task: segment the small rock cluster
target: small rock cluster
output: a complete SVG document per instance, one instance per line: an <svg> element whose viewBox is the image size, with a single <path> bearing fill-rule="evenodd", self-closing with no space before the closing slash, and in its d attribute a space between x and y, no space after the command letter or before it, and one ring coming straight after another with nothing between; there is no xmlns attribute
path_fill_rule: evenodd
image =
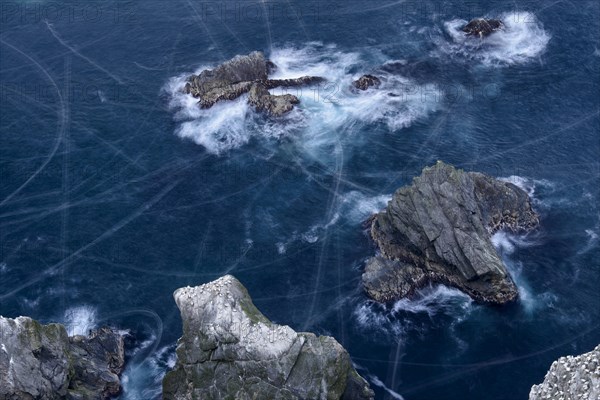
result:
<svg viewBox="0 0 600 400"><path fill-rule="evenodd" d="M221 101L234 100L246 93L250 93L248 100L249 104L254 107L256 111L262 112L270 116L279 117L292 110L295 104L299 104L299 99L292 94L274 95L270 94L268 90L280 87L294 87L317 84L325 80L321 77L306 76L292 79L268 79L268 75L276 70L276 65L265 58L262 52L254 52L245 56L237 56L212 70L204 70L198 75L193 75L189 77L183 91L199 99L200 107L206 109Z"/></svg>

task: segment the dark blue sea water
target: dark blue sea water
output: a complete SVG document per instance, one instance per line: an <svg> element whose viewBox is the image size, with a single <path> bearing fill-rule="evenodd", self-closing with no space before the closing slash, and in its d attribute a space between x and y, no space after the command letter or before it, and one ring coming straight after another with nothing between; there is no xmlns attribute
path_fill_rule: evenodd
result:
<svg viewBox="0 0 600 400"><path fill-rule="evenodd" d="M171 293L180 286L202 284L230 272L247 286L257 306L272 320L299 329L333 336L349 350L357 367L377 391L377 398L415 400L526 399L531 385L541 382L552 361L562 355L587 352L600 342L600 198L600 6L598 0L546 1L253 1L12 1L2 0L0 40L1 101L0 208L0 314L64 322L74 334L105 323L130 331L137 337L124 378L123 399L158 399L162 374L174 361L174 345L181 332L181 321ZM417 298L383 307L366 300L359 280L365 259L374 253L362 222L385 205L393 192L440 158L459 167L513 180L531 193L542 219L540 230L525 237L498 234L493 238L521 291L520 303L505 307L481 307L456 291L442 287L427 288ZM278 76L322 75L329 79L328 86L301 91L301 106L279 123L252 114L243 99L202 111L177 90L187 74L254 50L263 50L279 67ZM507 29L483 42L467 41L456 32L464 21L479 15L503 18ZM381 91L354 94L347 89L352 79L385 65L387 82Z"/></svg>

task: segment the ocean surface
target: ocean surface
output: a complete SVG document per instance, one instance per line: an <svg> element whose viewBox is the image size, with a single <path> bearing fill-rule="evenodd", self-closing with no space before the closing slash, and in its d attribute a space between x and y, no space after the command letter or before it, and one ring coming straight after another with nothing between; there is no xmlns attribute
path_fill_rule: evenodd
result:
<svg viewBox="0 0 600 400"><path fill-rule="evenodd" d="M525 400L532 385L541 382L553 359L589 351L600 342L600 116L600 4L597 0L517 1L316 1L304 0L177 1L2 1L0 20L1 121L0 126L0 315L63 322L73 334L107 324L133 334L121 400L158 400L162 376L175 362L174 348L182 325L171 293L179 287L204 283L231 273L245 284L259 309L274 322L334 337L348 349L360 373L368 379L380 399L433 400ZM373 213L385 207L393 192L438 160L512 181L529 191L541 216L541 229L524 237L498 233L493 239L521 292L519 303L504 307L481 306L454 289L429 287L414 298L385 306L368 301L359 282L365 259L375 253L362 223ZM322 75L328 79L327 86L301 89L301 106L278 122L254 114L242 99L201 110L179 90L186 75L260 49L279 66L276 76ZM507 29L483 41L466 39L457 30L470 18L480 16L503 18ZM383 67L384 88L357 94L347 88L352 80Z"/></svg>

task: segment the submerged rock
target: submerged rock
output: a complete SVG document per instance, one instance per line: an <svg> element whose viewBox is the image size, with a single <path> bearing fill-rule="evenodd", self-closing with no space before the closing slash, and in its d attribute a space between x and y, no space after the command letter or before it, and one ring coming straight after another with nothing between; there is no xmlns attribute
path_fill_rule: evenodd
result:
<svg viewBox="0 0 600 400"><path fill-rule="evenodd" d="M358 89L363 91L366 90L371 87L377 87L381 84L381 80L377 77L372 75L364 75L357 80L353 82L353 86Z"/></svg>
<svg viewBox="0 0 600 400"><path fill-rule="evenodd" d="M563 357L553 363L545 377L544 382L538 385L534 385L531 389L528 400L562 399L567 400L591 400L600 399L600 345L590 352L576 357L571 356Z"/></svg>
<svg viewBox="0 0 600 400"><path fill-rule="evenodd" d="M326 336L318 337L311 333L298 333L289 327L272 323L255 307L246 289L237 279L228 275L206 285L178 289L174 294L183 322L183 335L178 342L176 367L167 373L163 381L163 396L164 400L203 399L340 399L353 400L372 399L374 395L368 384L353 368L349 354L334 338Z"/></svg>
<svg viewBox="0 0 600 400"><path fill-rule="evenodd" d="M309 76L291 79L278 79L272 80L268 79L268 75L277 69L275 64L265 58L261 52L254 52L246 56L237 56L212 70L204 70L198 75L190 76L184 88L185 92L199 99L200 108L209 108L220 101L233 100L254 89L262 91L279 87L294 87L315 84L324 81L324 78ZM264 101L258 101L259 105L253 104L258 111L265 111L272 116L279 116L293 109L293 105L300 101L290 102L290 95L266 97L262 95L258 97L265 97ZM268 104L276 104L267 108ZM261 107L263 102L266 107ZM254 97L255 103L258 98Z"/></svg>
<svg viewBox="0 0 600 400"><path fill-rule="evenodd" d="M43 325L36 321L26 317L12 319L0 317L0 398L9 400L26 399L42 399L47 400L60 399L87 400L106 399L119 393L121 388L118 375L122 372L124 362L124 349L122 336L107 328L91 331L89 336L68 336L65 327L59 324Z"/></svg>
<svg viewBox="0 0 600 400"><path fill-rule="evenodd" d="M477 36L481 38L488 36L494 32L501 29L505 26L502 21L494 19L477 18L470 21L462 30L464 32L469 36Z"/></svg>
<svg viewBox="0 0 600 400"><path fill-rule="evenodd" d="M515 285L491 242L491 236L500 229L516 232L525 232L534 229L539 223L538 215L533 211L528 194L511 183L503 182L479 173L465 172L439 161L435 166L424 169L422 175L414 179L413 184L398 190L384 211L375 215L371 222L370 234L382 254L369 260L362 278L364 287L368 295L378 302L387 302L411 295L417 289L431 283L441 283L458 288L479 301L500 304L516 300L518 293Z"/></svg>

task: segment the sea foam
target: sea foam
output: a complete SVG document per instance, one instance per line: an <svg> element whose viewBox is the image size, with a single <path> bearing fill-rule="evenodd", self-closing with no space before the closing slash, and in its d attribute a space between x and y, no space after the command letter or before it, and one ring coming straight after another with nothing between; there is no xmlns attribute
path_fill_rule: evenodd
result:
<svg viewBox="0 0 600 400"><path fill-rule="evenodd" d="M97 327L97 312L95 308L85 305L73 307L66 310L63 318L65 326L69 335L82 335L87 336L91 330Z"/></svg>
<svg viewBox="0 0 600 400"><path fill-rule="evenodd" d="M460 29L469 22L461 19L455 19L444 23L444 30L451 40L441 37L437 41L440 56L451 56L471 60L476 60L487 66L520 64L534 60L543 54L552 36L544 28L534 14L526 12L509 12L501 14L498 18L503 21L505 25L503 29L483 39L466 36Z"/></svg>
<svg viewBox="0 0 600 400"><path fill-rule="evenodd" d="M192 140L214 154L222 154L245 145L254 139L290 139L307 152L315 151L338 142L353 132L356 123L369 124L384 124L391 132L405 128L439 108L440 89L432 84L419 85L401 76L381 72L382 85L378 90L357 91L351 90L352 81L372 69L364 63L358 53L341 51L334 45L327 45L317 42L312 42L300 47L288 47L274 48L268 56L278 67L272 78L281 79L305 76L323 76L328 80L323 84L297 88L277 88L270 91L273 95L292 94L298 97L301 102L292 112L280 118L271 119L255 113L247 103L247 94L235 100L218 103L209 109L200 109L196 99L182 91L189 73L180 75L169 80L162 90L169 96L169 107L174 113L174 118L178 123L175 133L180 137ZM202 66L196 72L215 66Z"/></svg>

